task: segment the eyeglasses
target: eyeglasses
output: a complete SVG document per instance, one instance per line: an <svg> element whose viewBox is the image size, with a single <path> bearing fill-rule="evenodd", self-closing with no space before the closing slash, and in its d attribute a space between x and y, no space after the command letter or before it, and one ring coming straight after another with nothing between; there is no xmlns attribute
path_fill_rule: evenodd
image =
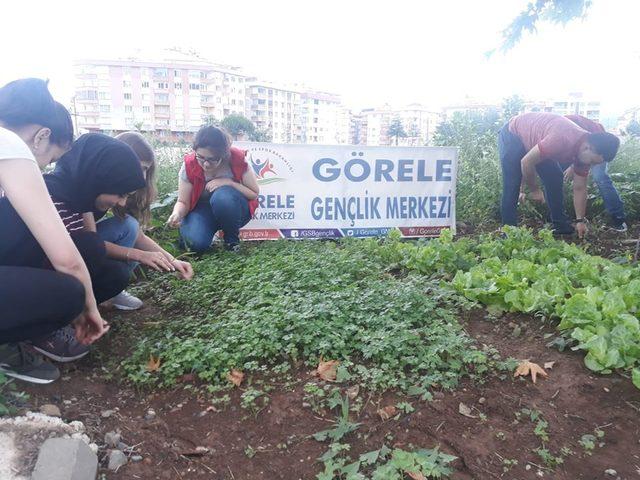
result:
<svg viewBox="0 0 640 480"><path fill-rule="evenodd" d="M201 155L196 153L195 157L197 161L201 164L205 162L207 162L211 164L215 164L219 163L222 159L222 157L205 157Z"/></svg>

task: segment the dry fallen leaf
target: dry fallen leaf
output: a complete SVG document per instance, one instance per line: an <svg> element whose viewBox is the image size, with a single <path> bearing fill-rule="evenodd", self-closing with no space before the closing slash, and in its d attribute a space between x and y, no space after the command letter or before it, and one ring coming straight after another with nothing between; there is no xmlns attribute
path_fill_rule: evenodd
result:
<svg viewBox="0 0 640 480"><path fill-rule="evenodd" d="M328 381L335 381L337 374L337 368L340 362L335 360L324 361L321 356L317 369L317 373L323 380Z"/></svg>
<svg viewBox="0 0 640 480"><path fill-rule="evenodd" d="M514 377L521 376L527 376L531 375L532 380L535 385L538 374L543 377L549 377L546 371L537 364L529 361L530 360L522 360L519 364L514 374Z"/></svg>
<svg viewBox="0 0 640 480"><path fill-rule="evenodd" d="M243 381L244 375L242 371L236 369L232 369L227 375L227 379L237 387L239 387Z"/></svg>
<svg viewBox="0 0 640 480"><path fill-rule="evenodd" d="M153 355L151 355L148 362L146 366L146 370L149 372L154 372L159 370L161 363L160 357L155 358Z"/></svg>
<svg viewBox="0 0 640 480"><path fill-rule="evenodd" d="M555 363L555 361L551 361L549 362L545 362L544 365L544 369L552 369Z"/></svg>
<svg viewBox="0 0 640 480"><path fill-rule="evenodd" d="M350 400L353 400L358 396L359 392L359 385L354 385L346 390L346 393Z"/></svg>
<svg viewBox="0 0 640 480"><path fill-rule="evenodd" d="M392 405L388 405L390 406L387 406L377 410L378 415L380 416L383 421L389 420L391 418L396 415L397 411L396 407Z"/></svg>
<svg viewBox="0 0 640 480"><path fill-rule="evenodd" d="M405 470L406 475L412 479L413 480L427 480L427 478L420 472L413 472Z"/></svg>
<svg viewBox="0 0 640 480"><path fill-rule="evenodd" d="M459 404L459 413L469 418L474 418L472 419L478 418L477 416L472 414L472 411L470 407L469 407L465 404L461 402Z"/></svg>
<svg viewBox="0 0 640 480"><path fill-rule="evenodd" d="M198 446L195 448L196 449L179 452L180 455L187 456L201 456L206 455L209 451L210 450L206 447L202 446Z"/></svg>

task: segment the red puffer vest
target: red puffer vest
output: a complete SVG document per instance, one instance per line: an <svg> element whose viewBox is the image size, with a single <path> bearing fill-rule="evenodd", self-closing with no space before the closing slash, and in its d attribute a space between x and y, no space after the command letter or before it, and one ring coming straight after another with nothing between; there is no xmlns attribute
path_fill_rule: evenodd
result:
<svg viewBox="0 0 640 480"><path fill-rule="evenodd" d="M185 167L187 177L193 188L192 189L189 212L194 209L205 187L205 176L204 171L196 159L194 151L184 157ZM233 176L233 180L238 183L242 183L242 177L249 167L245 159L247 151L234 147L230 147L231 155L230 164ZM250 213L252 217L258 205L258 200L248 200Z"/></svg>

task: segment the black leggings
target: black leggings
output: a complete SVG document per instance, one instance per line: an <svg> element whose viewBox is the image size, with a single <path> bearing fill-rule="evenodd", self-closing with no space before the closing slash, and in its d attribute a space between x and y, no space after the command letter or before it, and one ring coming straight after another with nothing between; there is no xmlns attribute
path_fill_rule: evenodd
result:
<svg viewBox="0 0 640 480"><path fill-rule="evenodd" d="M68 324L82 312L84 305L84 288L78 280L70 276L54 271L38 245L27 240L16 253L28 266L0 266L0 344L19 341L36 339L54 331ZM94 295L98 303L108 300L124 290L129 282L130 274L126 263L107 259L104 242L93 232L82 232L71 236L85 262L91 278ZM33 265L43 266L35 269Z"/></svg>
<svg viewBox="0 0 640 480"><path fill-rule="evenodd" d="M67 325L81 313L84 307L85 293L83 285L72 276L49 270L26 267L0 266L0 344L32 339L37 339Z"/></svg>

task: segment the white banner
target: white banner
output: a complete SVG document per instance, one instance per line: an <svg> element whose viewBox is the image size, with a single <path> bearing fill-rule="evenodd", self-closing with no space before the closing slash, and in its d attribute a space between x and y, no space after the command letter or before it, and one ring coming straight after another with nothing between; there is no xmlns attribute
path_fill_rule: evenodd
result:
<svg viewBox="0 0 640 480"><path fill-rule="evenodd" d="M404 237L437 237L442 229L449 228L455 233L455 200L457 168L457 149L450 147L388 147L301 145L234 142L235 146L250 151L251 164L260 185L259 206L252 219L241 231L241 237L246 240L258 240L284 238L322 238L384 236L392 229L399 229Z"/></svg>

